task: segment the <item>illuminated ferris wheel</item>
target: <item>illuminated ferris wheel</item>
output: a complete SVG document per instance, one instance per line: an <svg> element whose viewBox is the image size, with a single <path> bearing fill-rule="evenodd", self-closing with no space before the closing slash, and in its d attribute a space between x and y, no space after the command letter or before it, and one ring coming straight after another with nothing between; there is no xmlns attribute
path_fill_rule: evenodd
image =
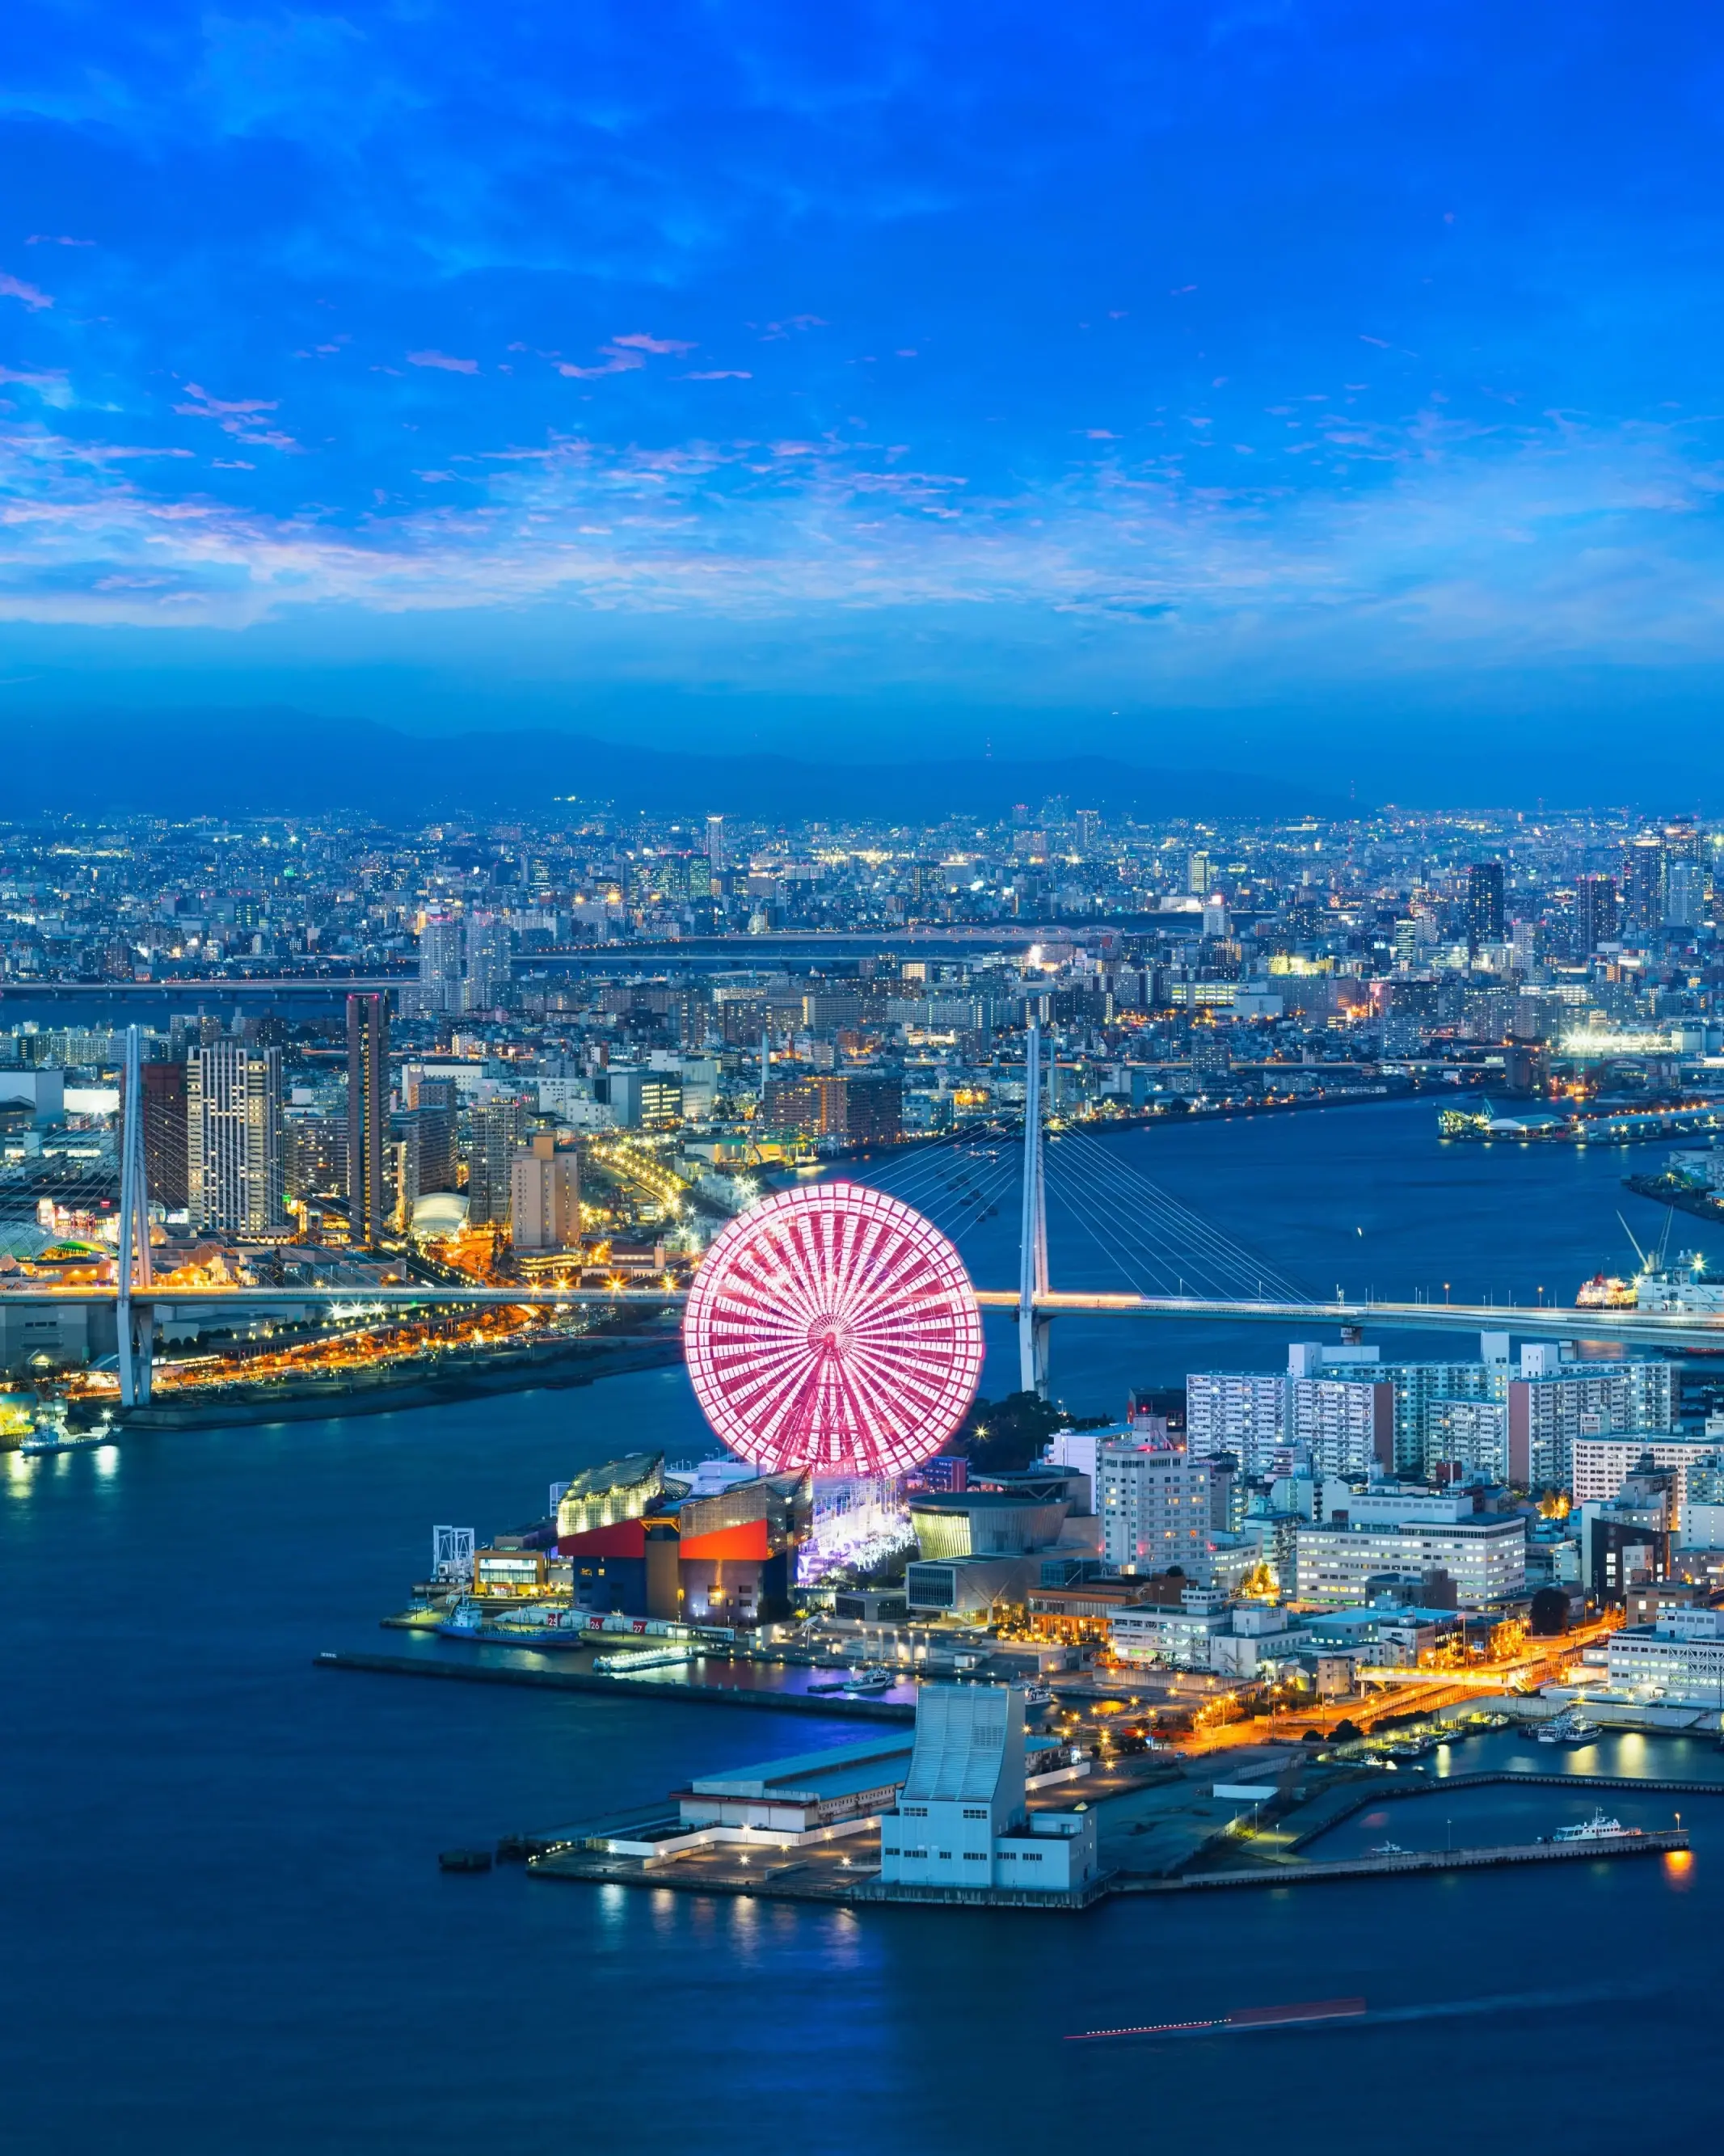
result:
<svg viewBox="0 0 1724 2156"><path fill-rule="evenodd" d="M983 1351L976 1295L956 1249L920 1212L875 1188L839 1182L780 1193L734 1221L716 1240L695 1274L683 1320L686 1358L698 1400L715 1431L730 1450L770 1474L808 1467L825 1475L902 1474L937 1452L959 1426L977 1387Z"/></svg>

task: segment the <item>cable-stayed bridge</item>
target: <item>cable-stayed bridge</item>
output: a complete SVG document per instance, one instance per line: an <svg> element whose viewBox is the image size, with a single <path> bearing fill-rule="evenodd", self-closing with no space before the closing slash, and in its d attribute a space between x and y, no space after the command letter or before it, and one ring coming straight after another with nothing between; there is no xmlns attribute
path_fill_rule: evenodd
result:
<svg viewBox="0 0 1724 2156"><path fill-rule="evenodd" d="M1675 1351L1724 1350L1724 1314L1316 1296L1261 1260L1151 1179L1092 1132L1044 1115L1040 1026L1028 1027L1022 1140L988 1129L887 1159L866 1178L923 1213L957 1245L973 1276L1015 1257L1016 1282L977 1289L982 1308L1015 1319L1020 1388L1046 1392L1051 1324L1060 1316L1278 1326L1285 1330L1338 1325L1395 1331L1500 1332L1539 1338L1583 1338ZM573 1288L552 1285L403 1284L167 1287L153 1281L144 1175L136 1028L130 1029L117 1181L121 1228L115 1286L5 1289L3 1301L103 1306L115 1309L122 1402L130 1405L149 1398L156 1306L340 1309L360 1305L367 1313L499 1306L662 1308L680 1305L687 1291L667 1286ZM1067 1248L1086 1252L1095 1270L1118 1284L1090 1289L1056 1289L1048 1269L1050 1213Z"/></svg>

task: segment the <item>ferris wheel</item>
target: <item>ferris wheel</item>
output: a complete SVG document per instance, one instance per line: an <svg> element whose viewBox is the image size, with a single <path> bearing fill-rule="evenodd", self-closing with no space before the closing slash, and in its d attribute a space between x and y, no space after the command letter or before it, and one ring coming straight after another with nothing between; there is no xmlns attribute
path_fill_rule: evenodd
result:
<svg viewBox="0 0 1724 2156"><path fill-rule="evenodd" d="M716 1240L695 1275L682 1328L688 1365L700 1408L726 1447L769 1474L811 1467L823 1475L901 1475L938 1451L959 1426L977 1387L983 1352L980 1312L968 1276L955 1248L920 1212L875 1188L840 1181L778 1194L736 1219Z"/></svg>

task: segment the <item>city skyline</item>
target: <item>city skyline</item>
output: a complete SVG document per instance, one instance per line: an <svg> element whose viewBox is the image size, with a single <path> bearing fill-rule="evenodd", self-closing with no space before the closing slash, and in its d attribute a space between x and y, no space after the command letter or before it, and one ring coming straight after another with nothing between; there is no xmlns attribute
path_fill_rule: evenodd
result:
<svg viewBox="0 0 1724 2156"><path fill-rule="evenodd" d="M1347 7L1081 23L873 8L823 18L675 9L652 26L608 10L547 30L357 13L226 20L162 10L146 39L118 12L86 16L69 40L21 16L0 142L18 213L0 244L0 316L14 516L0 591L0 710L77 740L84 712L280 708L435 732L563 726L675 748L871 757L1101 752L1132 764L1330 777L1370 798L1455 802L1561 788L1577 755L1611 762L1648 723L1689 791L1716 793L1716 420L1711 414L1718 146L1702 97L1719 58L1715 24L1680 10L1655 54L1626 8L1500 16L1460 4L1406 29Z"/></svg>

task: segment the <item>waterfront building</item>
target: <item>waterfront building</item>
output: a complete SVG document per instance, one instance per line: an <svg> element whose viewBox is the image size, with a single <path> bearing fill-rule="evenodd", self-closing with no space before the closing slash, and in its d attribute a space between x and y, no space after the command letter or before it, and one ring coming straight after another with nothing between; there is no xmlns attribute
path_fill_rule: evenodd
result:
<svg viewBox="0 0 1724 2156"><path fill-rule="evenodd" d="M1101 1448L1098 1456L1099 1490L1095 1500L1102 1524L1102 1555L1112 1568L1128 1573L1164 1572L1177 1564L1188 1580L1206 1584L1210 1578L1210 1469L1208 1462L1147 1445L1116 1444Z"/></svg>
<svg viewBox="0 0 1724 2156"><path fill-rule="evenodd" d="M285 1226L281 1127L280 1056L279 1048L248 1046L244 1041L223 1039L190 1052L187 1066L187 1106L188 1207L192 1226L241 1236L273 1235Z"/></svg>
<svg viewBox="0 0 1724 2156"><path fill-rule="evenodd" d="M999 1609L1025 1607L1041 1573L1035 1557L995 1558L969 1556L940 1559L915 1559L906 1566L905 1593L908 1609L944 1616L976 1617Z"/></svg>
<svg viewBox="0 0 1724 2156"><path fill-rule="evenodd" d="M417 1131L418 1188L421 1194L457 1189L458 1184L458 1089L453 1079L422 1075L416 1083L409 1105Z"/></svg>
<svg viewBox="0 0 1724 2156"><path fill-rule="evenodd" d="M579 1241L581 1224L577 1157L572 1149L558 1150L551 1133L535 1134L529 1152L515 1156L511 1167L511 1234L512 1245L516 1253L555 1251L570 1249Z"/></svg>
<svg viewBox="0 0 1724 2156"><path fill-rule="evenodd" d="M1225 1594L1207 1587L1186 1587L1178 1606L1142 1604L1114 1609L1109 1625L1110 1645L1116 1656L1128 1662L1160 1662L1180 1669L1208 1671L1212 1667L1212 1643L1233 1631L1232 1616Z"/></svg>
<svg viewBox="0 0 1724 2156"><path fill-rule="evenodd" d="M151 1199L171 1213L187 1208L190 1203L187 1072L185 1063L174 1060L151 1060L141 1064L141 1117L146 1193Z"/></svg>
<svg viewBox="0 0 1724 2156"><path fill-rule="evenodd" d="M391 1209L385 1159L389 1141L388 1017L387 998L379 993L350 994L346 1000L347 1080L347 1194L352 1242L372 1248L380 1243L389 1224Z"/></svg>
<svg viewBox="0 0 1724 2156"><path fill-rule="evenodd" d="M1056 1545L1070 1508L1066 1502L1040 1502L1034 1496L1021 1497L1010 1492L965 1491L961 1492L920 1494L910 1501L910 1519L921 1558L944 1558L977 1556L1019 1556Z"/></svg>
<svg viewBox="0 0 1724 2156"><path fill-rule="evenodd" d="M663 1454L636 1453L582 1471L562 1486L556 1502L556 1522L558 1539L641 1517L664 1488Z"/></svg>
<svg viewBox="0 0 1724 2156"><path fill-rule="evenodd" d="M1260 1478L1273 1474L1283 1465L1288 1442L1288 1379L1277 1373L1204 1372L1188 1375L1186 1452L1194 1460L1224 1453L1233 1455L1247 1476Z"/></svg>
<svg viewBox="0 0 1724 2156"><path fill-rule="evenodd" d="M1557 1342L1528 1342L1522 1345L1519 1375L1509 1380L1509 1480L1517 1486L1530 1489L1572 1487L1574 1442L1583 1435L1670 1430L1674 1402L1672 1368L1662 1361L1584 1362L1564 1359Z"/></svg>
<svg viewBox="0 0 1724 2156"><path fill-rule="evenodd" d="M1479 1610L1523 1590L1526 1579L1526 1522L1521 1517L1475 1513L1469 1497L1441 1498L1421 1492L1419 1498L1389 1496L1376 1506L1362 1498L1355 1508L1365 1516L1299 1524L1296 1531L1293 1591L1299 1599L1331 1606L1367 1602L1371 1582L1384 1575L1421 1579L1440 1573L1451 1581L1458 1607Z"/></svg>
<svg viewBox="0 0 1724 2156"><path fill-rule="evenodd" d="M1607 1669L1610 1686L1654 1696L1665 1704L1724 1710L1724 1611L1710 1609L1677 1609L1661 1614L1650 1625L1624 1627L1609 1635Z"/></svg>
<svg viewBox="0 0 1724 2156"><path fill-rule="evenodd" d="M1066 1813L1027 1811L1024 1692L1015 1686L924 1684L918 1697L914 1750L896 1810L881 1819L880 1878L886 1886L1069 1892L1086 1885L1099 1868L1095 1812L1086 1808Z"/></svg>

